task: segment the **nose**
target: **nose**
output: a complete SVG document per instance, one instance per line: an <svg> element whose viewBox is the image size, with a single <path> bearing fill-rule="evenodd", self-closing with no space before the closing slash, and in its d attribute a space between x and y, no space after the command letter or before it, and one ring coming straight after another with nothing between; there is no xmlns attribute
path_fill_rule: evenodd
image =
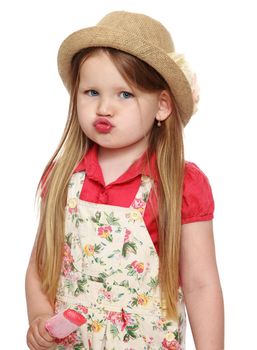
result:
<svg viewBox="0 0 257 350"><path fill-rule="evenodd" d="M104 97L102 96L99 100L99 102L97 108L97 114L101 116L112 116L113 112L113 104L110 97Z"/></svg>

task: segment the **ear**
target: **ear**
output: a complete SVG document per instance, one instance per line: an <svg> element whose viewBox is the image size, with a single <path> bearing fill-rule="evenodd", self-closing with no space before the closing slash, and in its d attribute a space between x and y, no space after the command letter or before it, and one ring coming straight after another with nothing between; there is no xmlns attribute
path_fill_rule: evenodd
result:
<svg viewBox="0 0 257 350"><path fill-rule="evenodd" d="M162 90L159 96L158 105L158 110L156 114L156 119L159 121L163 121L167 119L170 115L173 109L173 104L170 95L167 90Z"/></svg>

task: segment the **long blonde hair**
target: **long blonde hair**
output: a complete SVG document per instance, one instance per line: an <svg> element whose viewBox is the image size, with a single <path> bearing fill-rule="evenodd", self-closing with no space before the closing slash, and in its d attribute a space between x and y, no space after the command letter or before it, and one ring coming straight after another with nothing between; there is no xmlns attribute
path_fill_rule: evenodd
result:
<svg viewBox="0 0 257 350"><path fill-rule="evenodd" d="M130 55L115 49L107 48L91 48L82 50L74 56L71 66L72 85L68 118L60 143L47 165L41 178L38 192L41 196L40 220L36 245L36 258L38 271L42 282L42 288L54 305L63 257L65 208L68 184L74 169L90 146L91 142L82 131L78 121L76 107L76 98L79 82L79 76L80 68L84 61L97 50L104 50L109 56L121 74L132 86L145 91L158 91L165 90L169 91L174 106L172 116L165 121L159 129L154 124L149 140L148 155L149 159L155 151L157 159L157 166L160 179L157 191L159 211L158 221L159 237L159 280L167 316L177 318L177 306L179 282L179 266L182 194L184 165L183 126L175 102L165 81L152 67Z"/></svg>

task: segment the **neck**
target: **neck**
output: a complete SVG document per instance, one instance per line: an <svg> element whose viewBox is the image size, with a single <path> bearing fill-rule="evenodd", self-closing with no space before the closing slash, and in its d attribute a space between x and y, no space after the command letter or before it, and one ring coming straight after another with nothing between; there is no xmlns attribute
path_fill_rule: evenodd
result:
<svg viewBox="0 0 257 350"><path fill-rule="evenodd" d="M128 148L130 149L122 148L115 149L105 148L99 147L98 154L98 161L101 167L104 179L106 185L112 182L118 178L138 159L143 155L147 148L140 149L136 146L135 149Z"/></svg>
<svg viewBox="0 0 257 350"><path fill-rule="evenodd" d="M139 148L137 147L139 146L126 148L127 147L114 149L110 148L104 148L99 146L98 155L98 160L100 164L103 163L122 163L122 164L126 163L130 165L139 158L143 155L146 150L146 147Z"/></svg>

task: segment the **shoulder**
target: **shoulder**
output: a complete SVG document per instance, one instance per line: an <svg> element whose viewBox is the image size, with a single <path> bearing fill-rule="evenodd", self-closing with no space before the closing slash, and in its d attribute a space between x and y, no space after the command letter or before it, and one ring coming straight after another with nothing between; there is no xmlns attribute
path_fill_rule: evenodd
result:
<svg viewBox="0 0 257 350"><path fill-rule="evenodd" d="M199 221L205 221L213 219L214 203L211 186L209 182L208 178L204 172L194 163L190 162L185 162L184 180L183 189L182 212L182 224Z"/></svg>

